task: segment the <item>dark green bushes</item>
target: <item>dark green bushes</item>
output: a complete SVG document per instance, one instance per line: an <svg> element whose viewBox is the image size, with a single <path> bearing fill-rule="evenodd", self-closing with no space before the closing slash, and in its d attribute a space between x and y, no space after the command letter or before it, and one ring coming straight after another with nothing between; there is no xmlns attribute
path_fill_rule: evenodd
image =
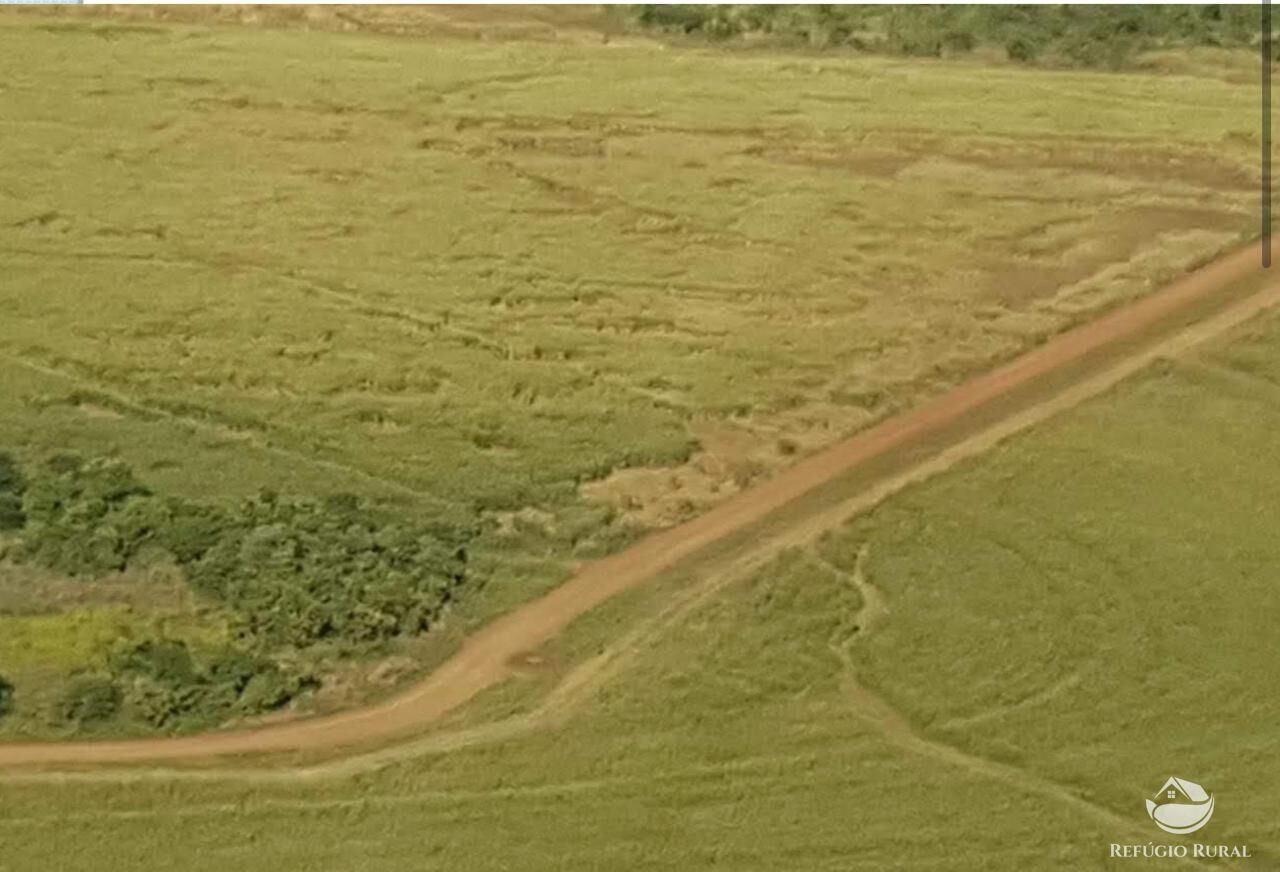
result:
<svg viewBox="0 0 1280 872"><path fill-rule="evenodd" d="M354 497L333 498L321 502L264 495L241 504L234 512L220 515L203 507L194 515L182 512L171 549L187 568L193 585L233 607L246 635L264 644L303 647L329 639L357 645L418 633L430 627L466 576L465 532L440 528L430 530L394 522L362 507Z"/></svg>
<svg viewBox="0 0 1280 872"><path fill-rule="evenodd" d="M270 659L240 650L228 650L200 663L184 643L173 639L147 640L119 652L111 659L112 683L119 689L123 713L131 720L166 729L196 728L221 723L235 715L251 715L279 708L287 703L302 690L315 685L311 677L287 672Z"/></svg>
<svg viewBox="0 0 1280 872"><path fill-rule="evenodd" d="M467 578L469 528L406 523L344 494L319 500L291 498L265 493L232 507L166 498L150 492L118 461L59 456L25 475L7 455L0 454L0 494L18 497L10 514L17 535L11 554L73 576L93 576L126 569L146 548L167 551L183 569L191 586L229 611L235 632L232 646L218 652L194 652L182 641L164 638L143 640L115 653L103 673L74 678L51 714L56 723L79 728L121 719L171 731L217 724L233 716L260 713L280 707L317 682L305 669L281 664L308 659L296 655L322 643L329 654L356 652L429 629ZM4 687L0 685L0 704L7 704Z"/></svg>
<svg viewBox="0 0 1280 872"><path fill-rule="evenodd" d="M641 25L652 28L689 34L696 33L711 35L714 31L713 22L717 7L713 5L693 4L667 4L663 5L637 5L636 10L636 18Z"/></svg>
<svg viewBox="0 0 1280 872"><path fill-rule="evenodd" d="M1002 49L1011 60L1106 68L1122 66L1142 50L1171 46L1248 46L1255 40L1258 27L1257 9L1246 6L942 6L822 6L649 5L633 7L636 21L643 27L722 40L741 37L762 36L825 47L842 46L908 56L937 56L961 54L984 48Z"/></svg>
<svg viewBox="0 0 1280 872"><path fill-rule="evenodd" d="M0 674L0 718L2 718L12 710L14 697L14 687L12 683Z"/></svg>
<svg viewBox="0 0 1280 872"><path fill-rule="evenodd" d="M122 463L60 456L30 476L20 505L25 517L16 554L71 575L95 575L125 569L145 546L161 547L172 554L198 590L227 605L237 617L242 635L260 651L284 645L300 649L325 640L361 646L424 631L434 622L466 576L468 530L443 526L428 527L396 521L344 494L317 501L264 494L230 508L158 497L142 486Z"/></svg>
<svg viewBox="0 0 1280 872"><path fill-rule="evenodd" d="M130 644L112 653L103 672L72 677L48 715L55 726L74 729L98 727L109 722L123 722L171 732L187 731L216 726L234 717L264 713L284 706L300 693L318 686L314 677L303 671L283 667L269 657L230 647L198 658L182 640L159 638ZM12 688L0 678L0 717L12 696Z"/></svg>
<svg viewBox="0 0 1280 872"><path fill-rule="evenodd" d="M25 522L25 515L22 509L22 498L27 483L12 455L0 452L0 532L22 528Z"/></svg>
<svg viewBox="0 0 1280 872"><path fill-rule="evenodd" d="M21 504L25 519L19 555L70 575L92 575L122 570L163 523L163 504L148 492L122 463L106 460L85 461L65 454L54 458L28 480Z"/></svg>
<svg viewBox="0 0 1280 872"><path fill-rule="evenodd" d="M87 675L74 678L62 695L56 713L56 719L61 723L79 728L96 725L114 718L119 710L122 698L120 691L112 679L106 676Z"/></svg>

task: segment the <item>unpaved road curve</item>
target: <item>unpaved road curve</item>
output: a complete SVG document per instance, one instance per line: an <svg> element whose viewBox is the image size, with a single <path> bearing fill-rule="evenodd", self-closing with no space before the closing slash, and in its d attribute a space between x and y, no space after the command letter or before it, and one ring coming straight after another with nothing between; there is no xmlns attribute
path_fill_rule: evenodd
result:
<svg viewBox="0 0 1280 872"><path fill-rule="evenodd" d="M459 651L420 683L387 702L347 712L257 728L177 738L92 742L0 744L0 767L117 764L289 751L318 751L369 744L417 732L510 675L513 656L538 648L583 614L612 597L650 579L707 546L741 531L830 481L913 445L931 444L967 418L1006 414L999 402L1044 382L1035 402L1047 402L1069 391L1073 381L1059 377L1096 355L1136 354L1132 347L1184 330L1189 319L1207 318L1230 302L1243 317L1277 303L1280 295L1271 283L1241 292L1239 288L1260 275L1260 248L1253 244L1196 271L1153 294L1064 334L914 409L888 419L798 463L759 486L739 494L689 522L651 535L619 554L588 564L561 586L484 627L466 640ZM1025 411L1025 404L1007 412Z"/></svg>

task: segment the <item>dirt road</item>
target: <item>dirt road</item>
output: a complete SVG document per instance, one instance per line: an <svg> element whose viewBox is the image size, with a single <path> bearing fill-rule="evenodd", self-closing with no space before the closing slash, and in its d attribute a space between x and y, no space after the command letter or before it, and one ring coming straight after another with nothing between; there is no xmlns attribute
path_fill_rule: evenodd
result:
<svg viewBox="0 0 1280 872"><path fill-rule="evenodd" d="M560 587L491 623L466 640L459 651L428 677L398 697L364 709L259 728L178 738L91 742L0 744L0 767L118 764L288 751L320 751L389 740L419 731L510 675L512 657L539 648L577 618L612 597L650 579L713 544L743 533L829 484L863 471L870 477L852 486L870 490L883 479L916 467L982 429L993 430L1036 407L1059 407L1103 391L1157 353L1162 342L1176 353L1178 336L1194 334L1197 342L1228 329L1280 301L1280 283L1262 281L1259 247L1254 245L1231 254L1130 305L1063 334L1004 365L972 379L917 408L891 418L802 461L759 486L735 496L692 521L651 535L620 554L589 564Z"/></svg>

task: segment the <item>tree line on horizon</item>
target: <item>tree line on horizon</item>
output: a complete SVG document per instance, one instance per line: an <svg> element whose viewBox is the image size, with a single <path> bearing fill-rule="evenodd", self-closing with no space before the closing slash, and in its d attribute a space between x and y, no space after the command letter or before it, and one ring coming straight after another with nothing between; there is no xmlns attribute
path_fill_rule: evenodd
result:
<svg viewBox="0 0 1280 872"><path fill-rule="evenodd" d="M642 28L721 41L771 40L820 48L838 48L911 57L959 56L982 50L998 50L1013 62L1118 69L1133 61L1141 51L1180 46L1248 47L1259 42L1261 18L1255 6L1021 5L993 6L910 5L888 6L675 4L632 6L632 17Z"/></svg>

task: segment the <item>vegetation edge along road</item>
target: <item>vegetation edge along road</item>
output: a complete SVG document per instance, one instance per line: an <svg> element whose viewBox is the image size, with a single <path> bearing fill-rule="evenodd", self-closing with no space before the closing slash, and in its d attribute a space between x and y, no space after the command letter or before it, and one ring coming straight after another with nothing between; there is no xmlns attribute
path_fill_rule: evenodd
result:
<svg viewBox="0 0 1280 872"><path fill-rule="evenodd" d="M1071 395L1076 402L1105 389L1133 369L1113 366L1114 380L1096 380L1090 391L1071 391L1101 367L1151 354L1151 346L1229 309L1234 315L1213 321L1223 331L1280 302L1280 285L1262 280L1259 244L1253 244L1192 272L1160 290L1076 328L913 409L887 419L801 461L761 485L741 493L687 523L654 533L622 552L586 565L564 584L487 625L465 640L460 650L422 681L386 702L335 714L253 728L175 738L0 744L0 767L122 764L275 752L324 751L388 741L419 731L510 675L512 657L540 647L579 617L609 599L754 526L826 485L867 466L873 478L856 482L860 489L923 462L973 434L974 424L988 429L1033 407Z"/></svg>

